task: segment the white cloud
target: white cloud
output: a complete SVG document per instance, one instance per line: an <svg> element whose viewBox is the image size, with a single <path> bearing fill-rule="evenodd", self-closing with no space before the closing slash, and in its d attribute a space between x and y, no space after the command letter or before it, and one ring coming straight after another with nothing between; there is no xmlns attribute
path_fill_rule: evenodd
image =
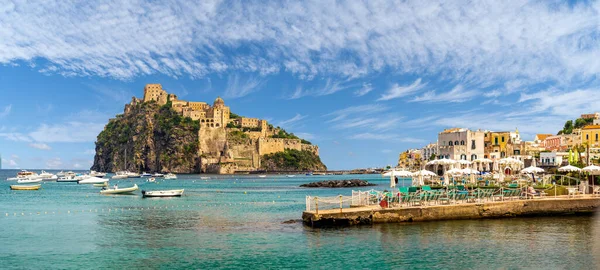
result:
<svg viewBox="0 0 600 270"><path fill-rule="evenodd" d="M243 97L253 92L258 91L263 84L264 80L258 77L254 76L249 76L246 78L242 78L242 76L237 74L233 74L228 77L226 90L224 96L226 98L238 98Z"/></svg>
<svg viewBox="0 0 600 270"><path fill-rule="evenodd" d="M281 121L276 125L283 127L290 127L294 125L296 123L306 118L308 116L306 115L302 115L298 113L295 116L289 119Z"/></svg>
<svg viewBox="0 0 600 270"><path fill-rule="evenodd" d="M6 106L5 105L4 109L0 110L0 118L3 118L9 115L11 111L12 107L12 104L10 104Z"/></svg>
<svg viewBox="0 0 600 270"><path fill-rule="evenodd" d="M410 101L417 102L428 102L432 103L441 102L463 102L467 101L471 99L479 93L474 90L464 90L463 85L458 85L448 92L440 93L439 94L434 91L429 91L420 96L418 96Z"/></svg>
<svg viewBox="0 0 600 270"><path fill-rule="evenodd" d="M393 84L387 91L385 94L382 94L378 101L382 101L394 99L407 96L418 92L422 90L428 83L421 83L421 78L415 80L412 84L405 86L401 86L397 84Z"/></svg>
<svg viewBox="0 0 600 270"><path fill-rule="evenodd" d="M532 94L522 94L518 102L520 103L531 102L531 106L526 106L527 110L524 112L529 113L547 111L554 115L557 115L565 117L576 117L584 113L592 113L597 111L600 107L600 89L594 89L581 89L568 91L552 89L536 92Z"/></svg>
<svg viewBox="0 0 600 270"><path fill-rule="evenodd" d="M363 96L367 94L373 90L374 90L374 87L369 83L363 83L363 85L361 89L355 91L354 94L358 97Z"/></svg>
<svg viewBox="0 0 600 270"><path fill-rule="evenodd" d="M287 99L296 99L307 96L323 96L330 95L349 88L355 87L355 84L353 84L348 81L343 81L335 80L328 78L323 82L319 83L320 85L310 88L305 88L301 86L297 86L296 90L289 96L288 95Z"/></svg>
<svg viewBox="0 0 600 270"><path fill-rule="evenodd" d="M0 133L0 137L2 137L8 140L22 142L31 142L32 140L28 136L21 133Z"/></svg>
<svg viewBox="0 0 600 270"><path fill-rule="evenodd" d="M61 169L63 165L61 158L55 157L57 158L53 158L46 160L46 168L51 169Z"/></svg>
<svg viewBox="0 0 600 270"><path fill-rule="evenodd" d="M8 163L10 164L7 164L11 167L15 168L19 166L16 162L17 161L15 161L11 159Z"/></svg>
<svg viewBox="0 0 600 270"><path fill-rule="evenodd" d="M104 124L75 122L69 122L64 124L49 125L45 124L40 125L37 129L29 133L29 135L34 141L47 143L54 142L95 142L97 135L104 129Z"/></svg>
<svg viewBox="0 0 600 270"><path fill-rule="evenodd" d="M46 144L44 143L30 143L29 145L30 147L42 150L51 150L52 148Z"/></svg>
<svg viewBox="0 0 600 270"><path fill-rule="evenodd" d="M337 110L324 115L325 116L332 116L335 117L326 122L335 122L346 118L352 115L368 115L385 111L389 109L388 107L380 104L368 104L362 105L352 106L342 109Z"/></svg>
<svg viewBox="0 0 600 270"><path fill-rule="evenodd" d="M361 133L355 134L349 137L350 139L365 140L371 140L394 141L412 143L420 143L424 142L424 140L415 138L408 137L404 137L396 134L388 134L376 133L364 132L366 133Z"/></svg>

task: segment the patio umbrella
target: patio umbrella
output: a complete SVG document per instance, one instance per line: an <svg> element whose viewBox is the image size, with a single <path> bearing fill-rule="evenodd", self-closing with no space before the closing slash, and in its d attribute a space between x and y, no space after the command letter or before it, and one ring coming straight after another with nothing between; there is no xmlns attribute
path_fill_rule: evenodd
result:
<svg viewBox="0 0 600 270"><path fill-rule="evenodd" d="M532 173L541 173L545 172L545 170L541 168L533 166L531 166L526 168L522 170L521 169L521 173L529 174Z"/></svg>
<svg viewBox="0 0 600 270"><path fill-rule="evenodd" d="M595 184L595 180L593 177L593 175L597 175L600 174L600 167L595 165L592 165L585 167L581 170L590 173L591 176L592 174L592 185L594 189Z"/></svg>
<svg viewBox="0 0 600 270"><path fill-rule="evenodd" d="M396 183L395 178L399 176L400 177L409 177L411 176L411 172L402 170L398 171L394 170L392 170L383 174L382 176L386 177L389 176L390 178L390 187L392 188L396 186Z"/></svg>
<svg viewBox="0 0 600 270"><path fill-rule="evenodd" d="M566 166L565 166L558 168L559 173L560 172L581 172L581 169L577 167L570 165Z"/></svg>
<svg viewBox="0 0 600 270"><path fill-rule="evenodd" d="M417 176L419 180L419 185L423 185L424 184L423 177L426 176L436 176L438 175L430 171L426 170L421 170L413 173L412 174L413 178L415 176Z"/></svg>

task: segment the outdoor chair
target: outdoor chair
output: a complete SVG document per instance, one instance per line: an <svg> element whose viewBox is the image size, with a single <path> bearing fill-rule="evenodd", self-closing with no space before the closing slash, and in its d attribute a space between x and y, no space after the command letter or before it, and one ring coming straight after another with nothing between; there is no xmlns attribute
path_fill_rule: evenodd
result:
<svg viewBox="0 0 600 270"><path fill-rule="evenodd" d="M600 186L594 186L592 194L593 196L600 195Z"/></svg>

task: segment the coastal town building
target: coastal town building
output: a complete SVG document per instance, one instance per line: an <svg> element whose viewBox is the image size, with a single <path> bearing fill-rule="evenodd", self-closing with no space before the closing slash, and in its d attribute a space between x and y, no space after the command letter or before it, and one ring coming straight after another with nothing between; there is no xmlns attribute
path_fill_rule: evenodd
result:
<svg viewBox="0 0 600 270"><path fill-rule="evenodd" d="M536 166L543 167L557 167L568 164L568 157L569 153L567 152L561 152L554 151L550 152L540 152L540 156L539 161Z"/></svg>
<svg viewBox="0 0 600 270"><path fill-rule="evenodd" d="M581 140L582 144L586 145L592 148L596 148L600 147L600 143L599 139L600 133L600 125L590 125L583 127L581 130Z"/></svg>
<svg viewBox="0 0 600 270"><path fill-rule="evenodd" d="M518 129L513 132L512 131L494 132L495 131L486 132L484 136L484 143L485 147L484 156L486 158L495 159L504 158L509 156L520 155L525 152L525 145L522 141Z"/></svg>
<svg viewBox="0 0 600 270"><path fill-rule="evenodd" d="M431 143L421 149L422 155L422 159L425 160L430 160L433 156L434 158L438 156L438 144L436 143Z"/></svg>
<svg viewBox="0 0 600 270"><path fill-rule="evenodd" d="M581 117L579 118L586 119L600 119L600 113L598 112L594 113L588 114L581 114Z"/></svg>
<svg viewBox="0 0 600 270"><path fill-rule="evenodd" d="M438 134L438 149L439 157L443 158L459 160L474 160L484 156L484 143L485 131L478 130L474 131L464 128L451 128L443 131Z"/></svg>

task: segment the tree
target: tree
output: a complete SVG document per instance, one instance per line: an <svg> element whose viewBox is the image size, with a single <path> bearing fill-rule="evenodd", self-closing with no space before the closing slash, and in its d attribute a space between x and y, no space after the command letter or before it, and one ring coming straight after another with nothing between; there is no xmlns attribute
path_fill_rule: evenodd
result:
<svg viewBox="0 0 600 270"><path fill-rule="evenodd" d="M562 131L563 134L571 134L573 129L573 122L572 120L568 120L565 124Z"/></svg>

